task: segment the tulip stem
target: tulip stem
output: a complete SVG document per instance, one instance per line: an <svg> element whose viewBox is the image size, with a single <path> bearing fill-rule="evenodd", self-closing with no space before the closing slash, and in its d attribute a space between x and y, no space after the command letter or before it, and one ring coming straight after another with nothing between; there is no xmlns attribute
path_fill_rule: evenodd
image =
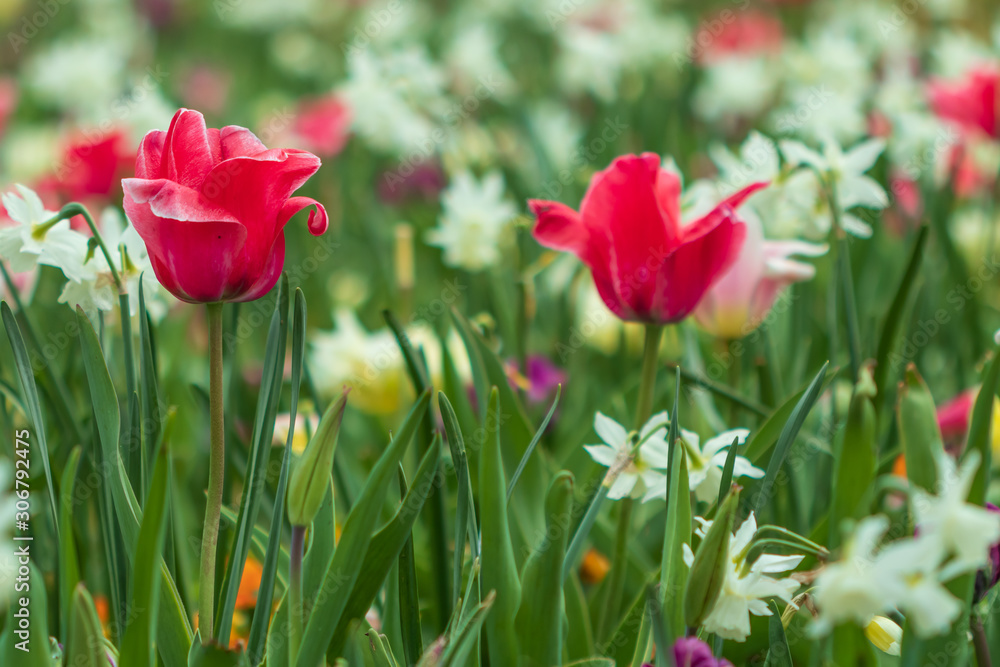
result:
<svg viewBox="0 0 1000 667"><path fill-rule="evenodd" d="M627 550L631 524L631 519L634 501L631 497L625 497L619 504L620 510L618 521L614 551L607 587L607 596L599 617L598 632L596 636L601 640L607 639L610 632L609 623L618 618L618 612L624 592L625 577L627 569Z"/></svg>
<svg viewBox="0 0 1000 667"><path fill-rule="evenodd" d="M210 417L211 421L210 440L211 444L207 502L201 548L201 568L199 610L199 627L203 630L202 641L206 642L213 636L214 618L216 556L222 502L225 461L222 322L223 303L206 303L209 323L210 381Z"/></svg>
<svg viewBox="0 0 1000 667"><path fill-rule="evenodd" d="M643 357L637 405L636 420L634 428L639 431L652 414L652 408L655 391L656 375L658 364L658 352L664 326L656 324L646 324Z"/></svg>
<svg viewBox="0 0 1000 667"><path fill-rule="evenodd" d="M306 526L293 525L292 530L289 557L289 600L290 604L289 617L289 665L295 665L303 633L303 615L302 570L304 546L304 541L306 530Z"/></svg>
<svg viewBox="0 0 1000 667"><path fill-rule="evenodd" d="M989 645L982 619L979 615L973 612L971 616L971 621L970 625L976 659L978 667L992 667Z"/></svg>
<svg viewBox="0 0 1000 667"><path fill-rule="evenodd" d="M73 202L64 206L60 211L58 215L59 219L69 219L79 214L83 216L106 260L109 266L112 277L119 294L126 294L127 290L116 268L109 250L92 217L87 209L79 203Z"/></svg>

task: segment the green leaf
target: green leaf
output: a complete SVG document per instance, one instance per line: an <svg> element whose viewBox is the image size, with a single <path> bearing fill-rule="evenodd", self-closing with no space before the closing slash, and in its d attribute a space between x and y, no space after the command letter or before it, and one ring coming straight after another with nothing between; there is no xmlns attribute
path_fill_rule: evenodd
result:
<svg viewBox="0 0 1000 667"><path fill-rule="evenodd" d="M79 307L77 313L84 362L105 465L109 467L103 479L109 484L114 508L130 560L134 560L134 547L140 533L141 511L126 477L118 450L119 420L118 402L96 332ZM157 627L157 648L166 667L182 667L186 663L192 639L192 632L179 594L170 573L162 559L158 557L161 580L160 606Z"/></svg>
<svg viewBox="0 0 1000 667"><path fill-rule="evenodd" d="M477 606L456 636L449 639L439 663L426 662L422 659L418 665L439 665L443 667L466 667L469 657L475 647L485 621L490 615L490 611L496 599L496 593L490 592L483 601Z"/></svg>
<svg viewBox="0 0 1000 667"><path fill-rule="evenodd" d="M160 409L153 337L145 302L142 276L140 276L138 291L139 303L140 335L140 375L141 433L143 472L142 492L144 496L148 494L148 482L151 472L149 466L156 456L155 447L159 441L160 431Z"/></svg>
<svg viewBox="0 0 1000 667"><path fill-rule="evenodd" d="M804 422L806 417L820 395L824 383L829 362L826 362L814 378L792 411L782 429L767 467L765 476L756 494L756 500L754 504L755 511L758 515L773 494L773 489L782 465Z"/></svg>
<svg viewBox="0 0 1000 667"><path fill-rule="evenodd" d="M295 289L292 323L292 346L291 395L289 411L289 426L272 512L267 549L264 557L256 607L262 611L254 614L247 643L247 654L249 662L255 667L265 658L266 638L281 547L282 530L284 525L284 511L299 398L306 339L307 313L304 295L300 288Z"/></svg>
<svg viewBox="0 0 1000 667"><path fill-rule="evenodd" d="M202 644L199 634L192 644L187 663L188 667L247 667L248 663L245 653L239 650L233 652L214 641Z"/></svg>
<svg viewBox="0 0 1000 667"><path fill-rule="evenodd" d="M531 591L531 595L522 597L515 621L520 647L521 659L532 665L556 665L560 662L562 647L562 630L564 610L562 568L568 541L568 527L572 520L574 480L572 474L562 470L552 480L546 497L546 532L525 563L521 577L521 590Z"/></svg>
<svg viewBox="0 0 1000 667"><path fill-rule="evenodd" d="M253 433L234 540L221 589L223 593L219 603L213 636L217 638L230 636L234 611L240 583L261 499L266 490L267 464L269 460L275 422L282 386L287 333L288 299L287 274L279 284L279 293L268 336Z"/></svg>
<svg viewBox="0 0 1000 667"><path fill-rule="evenodd" d="M75 485L82 451L81 446L73 447L63 472L60 488L60 512L59 519L61 526L60 533L62 538L59 542L60 563L59 568L59 599L61 635L65 643L68 639L67 634L69 630L69 617L72 607L72 601L80 578L78 558L73 530L73 517Z"/></svg>
<svg viewBox="0 0 1000 667"><path fill-rule="evenodd" d="M776 601L771 600L772 614L769 618L769 647L764 667L793 667L789 646L781 619L782 615ZM835 661L835 664L844 665L859 665L863 663Z"/></svg>
<svg viewBox="0 0 1000 667"><path fill-rule="evenodd" d="M102 627L92 598L81 581L74 588L69 609L69 623L65 645L65 664L69 667L107 667L108 661L104 646L104 637Z"/></svg>
<svg viewBox="0 0 1000 667"><path fill-rule="evenodd" d="M31 436L36 439L38 456L40 456L45 478L51 519L56 533L57 542L60 538L59 531L59 518L47 444L45 423L42 416L32 365L19 328L13 314L6 302L0 302L0 311L5 329L14 355L14 361L18 378L24 397L24 405L27 411L31 428Z"/></svg>
<svg viewBox="0 0 1000 667"><path fill-rule="evenodd" d="M373 630L366 633L374 662L375 667L398 667L398 664L393 655L386 636ZM416 660L410 662L408 658L406 664L414 664Z"/></svg>
<svg viewBox="0 0 1000 667"><path fill-rule="evenodd" d="M394 517L381 529L373 535L364 558L364 566L352 590L346 607L329 646L333 654L340 654L347 636L348 625L353 619L363 618L372 605L411 531L427 499L427 491L435 482L440 461L440 443L433 444L420 463L412 484Z"/></svg>
<svg viewBox="0 0 1000 667"><path fill-rule="evenodd" d="M876 394L870 362L862 367L861 376L855 386L848 411L845 428L834 453L833 480L833 500L831 509L830 532L830 548L836 547L840 543L841 523L844 519L859 519L868 514L867 509L871 501L870 489L876 475L878 463L876 431L877 421L876 411L872 401Z"/></svg>
<svg viewBox="0 0 1000 667"><path fill-rule="evenodd" d="M682 447L677 447L670 465L666 521L660 576L661 602L665 610L664 623L670 638L683 637L685 627L682 605L677 603L681 600L685 587L688 568L683 558L683 545L691 546L692 516L691 498L685 457Z"/></svg>
<svg viewBox="0 0 1000 667"><path fill-rule="evenodd" d="M917 371L915 365L911 364L906 368L905 379L899 388L897 411L899 434L905 457L907 477L914 484L931 493L935 492L937 477L937 457L944 452L943 439L937 422L935 404L929 389Z"/></svg>
<svg viewBox="0 0 1000 667"><path fill-rule="evenodd" d="M905 311L908 310L912 295L917 284L929 230L928 225L922 225L912 248L905 271L886 316L877 347L874 379L878 394L876 408L880 412L889 388L890 370L899 364L889 359L898 345L903 326L906 320Z"/></svg>
<svg viewBox="0 0 1000 667"><path fill-rule="evenodd" d="M270 534L264 527L256 526L252 535L250 545L250 551L261 563L266 559L267 549L270 542ZM284 589L288 584L287 580L289 556L287 549L282 546L277 557L278 561L275 575L277 583ZM235 526L238 518L237 512L223 505L221 509L220 518L230 525Z"/></svg>
<svg viewBox="0 0 1000 667"><path fill-rule="evenodd" d="M404 656L407 665L415 664L423 652L420 619L420 607L412 531L407 537L398 556L398 577L400 628L403 642ZM401 499L405 499L407 492L405 475L400 465L398 476ZM440 448L439 443L435 442L435 448Z"/></svg>
<svg viewBox="0 0 1000 667"><path fill-rule="evenodd" d="M875 667L880 664L873 646L864 633L862 628L853 623L838 624L833 630L831 640L834 664L862 667ZM772 648L765 667L792 667L792 662L788 656L787 647L783 653L784 659L780 661L770 659L773 652L774 636L773 624L775 616L771 616L772 627L771 636ZM779 618L781 614L775 613ZM781 639L784 640L784 632Z"/></svg>
<svg viewBox="0 0 1000 667"><path fill-rule="evenodd" d="M420 396L395 437L375 466L345 522L341 538L317 595L304 635L296 667L313 667L321 661L347 606L349 591L353 590L363 567L363 561L372 537L371 529L380 514L388 488L397 466L421 422L430 402L430 391Z"/></svg>
<svg viewBox="0 0 1000 667"><path fill-rule="evenodd" d="M507 490L507 500L509 503L516 484L529 461L532 453L540 440L546 429L557 408L561 394L562 385L558 384L556 393L551 406L542 423L537 430L511 478Z"/></svg>
<svg viewBox="0 0 1000 667"><path fill-rule="evenodd" d="M478 549L479 535L473 498L469 463L464 444L464 438L458 419L450 401L443 392L439 392L438 396L441 415L457 479L456 534L455 542L454 589L456 596L460 594L466 537L470 544L473 561L479 554Z"/></svg>
<svg viewBox="0 0 1000 667"><path fill-rule="evenodd" d="M161 447L154 466L153 475L136 547L132 580L131 613L121 646L122 663L138 667L153 666L154 658L152 649L159 599L159 578L154 569L149 567L149 563L154 563L161 557L165 538L168 500L169 462L166 447Z"/></svg>
<svg viewBox="0 0 1000 667"><path fill-rule="evenodd" d="M685 624L689 627L699 627L712 611L721 593L729 555L729 544L731 539L733 524L739 501L738 487L733 487L695 552L685 591L683 604Z"/></svg>
<svg viewBox="0 0 1000 667"><path fill-rule="evenodd" d="M991 466L991 428L997 391L1000 386L1000 345L993 349L993 358L989 365L982 385L977 395L972 412L966 448L963 457L967 456L973 451L979 452L980 462L969 493L968 501L981 506L985 501Z"/></svg>
<svg viewBox="0 0 1000 667"><path fill-rule="evenodd" d="M0 665L8 665L20 667L55 667L51 657L47 617L46 591L44 581L33 561L29 566L29 572L26 590L20 591L18 597L12 600L7 612L7 620L4 632L0 639ZM19 614L27 614L28 621L26 629L20 629ZM28 602L26 606L21 606L19 600L27 597Z"/></svg>
<svg viewBox="0 0 1000 667"><path fill-rule="evenodd" d="M500 393L495 386L490 393L486 425L487 431L480 458L479 483L480 520L482 535L482 591L496 591L495 611L487 619L485 624L490 665L515 665L519 654L517 633L510 619L514 618L521 600L521 589L510 534L506 497L506 487L500 440Z"/></svg>

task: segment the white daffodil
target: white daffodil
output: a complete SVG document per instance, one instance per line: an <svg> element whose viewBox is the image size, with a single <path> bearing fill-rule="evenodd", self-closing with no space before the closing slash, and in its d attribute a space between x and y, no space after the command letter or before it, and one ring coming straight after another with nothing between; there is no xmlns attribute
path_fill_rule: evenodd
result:
<svg viewBox="0 0 1000 667"><path fill-rule="evenodd" d="M159 321L166 312L168 300L173 300L156 280L144 242L133 226L125 224L118 209L109 207L101 214L100 227L102 236L128 292L130 316L135 316L138 312L139 281L141 277L147 310L154 321ZM82 255L74 265L62 267L69 279L57 300L73 308L80 307L96 322L97 311L112 312L118 305L118 292L108 262L102 251L97 250L88 258ZM119 247L124 247L127 261L121 257Z"/></svg>
<svg viewBox="0 0 1000 667"><path fill-rule="evenodd" d="M882 589L886 591L891 603L902 611L918 636L927 637L946 633L964 606L943 584L943 573L939 569L939 561L935 561L922 543L924 538L899 540L887 546L878 554L879 570L883 572Z"/></svg>
<svg viewBox="0 0 1000 667"><path fill-rule="evenodd" d="M938 494L931 495L920 489L914 489L913 503L918 534L915 541L926 553L925 560L936 563L945 563L945 576L949 578L961 572L972 572L984 566L988 559L990 546L1000 540L1000 515L967 502L969 490L980 462L979 452L971 451L959 467L950 456L941 451L938 456Z"/></svg>
<svg viewBox="0 0 1000 667"><path fill-rule="evenodd" d="M2 201L9 217L17 225L0 228L0 257L7 259L13 272L31 271L40 263L61 269L69 279L82 280L81 268L87 252L87 237L71 229L69 220L63 220L50 225L49 221L57 214L46 210L37 194L32 190L22 185L15 185L16 193L3 193Z"/></svg>
<svg viewBox="0 0 1000 667"><path fill-rule="evenodd" d="M731 429L711 438L701 445L699 435L682 428L680 432L682 445L685 450L688 469L689 489L695 493L698 500L709 502L717 499L728 454L728 448L735 443L742 446L750 432L746 429ZM734 461L733 478L746 477L757 479L764 477L765 471L756 467L745 457L737 455ZM664 497L666 492L665 488L650 489L643 501Z"/></svg>
<svg viewBox="0 0 1000 667"><path fill-rule="evenodd" d="M876 557L876 548L890 525L886 516L878 515L862 519L857 525L852 536L846 544L841 559L826 566L816 578L814 596L820 613L814 628L818 635L827 633L838 623L850 621L865 625L877 614L883 612L891 606L891 599L885 588L885 583L895 578L886 576L887 561Z"/></svg>
<svg viewBox="0 0 1000 667"><path fill-rule="evenodd" d="M798 581L789 577L780 579L769 576L793 570L804 559L804 555L789 555L761 554L747 569L746 560L750 546L757 532L757 523L752 512L733 535L729 547L730 558L727 562L725 577L718 600L703 624L705 631L733 641L745 641L750 633L750 615L769 616L773 614L767 603L768 598L777 597L789 604L800 585ZM712 522L697 517L699 524L696 534L704 538ZM683 544L684 561L690 568L694 561L694 553L688 545Z"/></svg>
<svg viewBox="0 0 1000 667"><path fill-rule="evenodd" d="M889 202L886 192L876 181L864 173L872 167L886 146L882 139L870 139L845 152L835 140L829 138L824 140L822 154L797 141L785 140L780 143L781 151L787 163L792 166L807 166L819 172L835 188L837 205L841 213L840 220L845 231L861 238L871 237L872 230L868 224L848 211L855 207L860 207L878 210L885 208ZM819 209L813 214L831 219L830 208L821 201Z"/></svg>
<svg viewBox="0 0 1000 667"><path fill-rule="evenodd" d="M666 440L665 413L655 414L639 431L637 441L622 425L599 412L595 414L594 429L604 444L585 445L585 449L598 464L610 468L604 484L611 484L607 496L612 499L620 499L628 496L648 500L653 497L664 497L667 477L662 471L668 468L668 450ZM633 453L637 442L639 446Z"/></svg>
<svg viewBox="0 0 1000 667"><path fill-rule="evenodd" d="M475 271L490 267L500 259L503 234L517 214L517 210L511 201L505 197L503 176L498 172L490 172L478 183L469 172L464 171L457 174L442 195L443 212L437 227L428 231L426 238L429 244L444 249L444 263L450 266Z"/></svg>

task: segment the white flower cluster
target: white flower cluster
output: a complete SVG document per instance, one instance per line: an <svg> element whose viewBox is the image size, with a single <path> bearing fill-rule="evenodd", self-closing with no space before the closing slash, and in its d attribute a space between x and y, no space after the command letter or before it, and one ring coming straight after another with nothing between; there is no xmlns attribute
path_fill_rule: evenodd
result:
<svg viewBox="0 0 1000 667"><path fill-rule="evenodd" d="M815 580L815 600L820 613L815 628L818 633L829 632L837 623L852 622L865 626L877 615L896 610L901 612L918 636L926 637L946 632L962 610L964 604L946 588L945 583L962 574L973 572L986 565L991 545L1000 540L1000 515L967 502L968 493L980 461L977 452L971 452L959 468L948 455L941 453L938 460L938 492L935 496L916 489L913 499L917 535L880 545L889 528L889 519L881 515L865 518L859 522L845 548L840 560L827 566Z"/></svg>

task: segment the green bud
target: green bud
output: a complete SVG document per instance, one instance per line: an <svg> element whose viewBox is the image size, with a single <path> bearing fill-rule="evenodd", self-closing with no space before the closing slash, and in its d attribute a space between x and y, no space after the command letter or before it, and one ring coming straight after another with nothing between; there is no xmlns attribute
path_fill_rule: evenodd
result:
<svg viewBox="0 0 1000 667"><path fill-rule="evenodd" d="M684 598L684 614L686 626L699 627L710 614L719 598L729 565L729 548L734 520L739 502L739 487L734 485L729 492L696 552L686 586Z"/></svg>
<svg viewBox="0 0 1000 667"><path fill-rule="evenodd" d="M321 505L327 490L328 481L332 473L333 460L347 399L346 390L335 403L328 408L302 456L297 463L289 481L287 504L289 521L294 526L307 526L311 524Z"/></svg>
<svg viewBox="0 0 1000 667"><path fill-rule="evenodd" d="M930 492L935 492L937 477L937 456L943 449L943 440L936 418L936 407L932 396L927 386L912 363L907 366L904 381L900 383L897 410L899 430L906 465L907 475L910 482Z"/></svg>

